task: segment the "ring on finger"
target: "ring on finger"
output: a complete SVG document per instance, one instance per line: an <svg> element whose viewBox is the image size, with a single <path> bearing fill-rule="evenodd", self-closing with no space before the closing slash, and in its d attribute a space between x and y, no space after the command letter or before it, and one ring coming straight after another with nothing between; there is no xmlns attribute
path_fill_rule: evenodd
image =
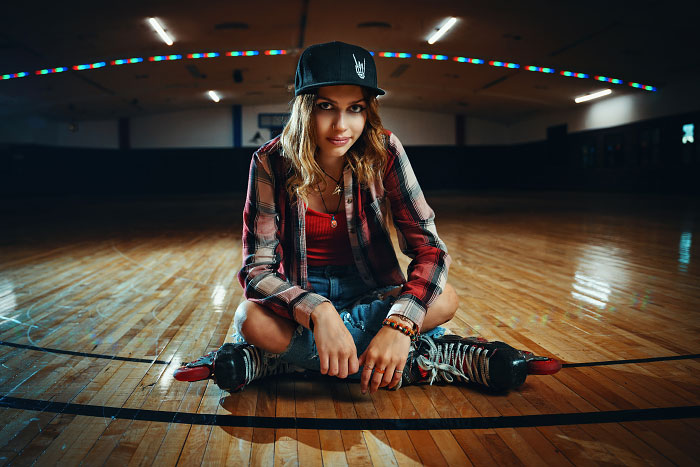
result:
<svg viewBox="0 0 700 467"><path fill-rule="evenodd" d="M374 367L365 366L363 369L363 371L371 371L369 372L373 371Z"/></svg>
<svg viewBox="0 0 700 467"><path fill-rule="evenodd" d="M400 374L403 373L403 369L397 369L393 372L396 373Z"/></svg>
<svg viewBox="0 0 700 467"><path fill-rule="evenodd" d="M386 370L387 369L374 369L375 373L384 374Z"/></svg>

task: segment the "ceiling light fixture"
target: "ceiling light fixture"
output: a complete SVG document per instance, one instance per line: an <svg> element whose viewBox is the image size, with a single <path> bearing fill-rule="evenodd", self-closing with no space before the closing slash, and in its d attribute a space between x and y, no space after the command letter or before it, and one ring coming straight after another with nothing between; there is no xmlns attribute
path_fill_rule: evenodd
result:
<svg viewBox="0 0 700 467"><path fill-rule="evenodd" d="M215 102L218 103L220 100L220 98L216 92L212 90L208 91L208 93L209 97Z"/></svg>
<svg viewBox="0 0 700 467"><path fill-rule="evenodd" d="M606 90L599 91L594 93L581 96L575 98L575 103L579 103L584 102L598 98L608 95L612 93L611 89L604 89Z"/></svg>
<svg viewBox="0 0 700 467"><path fill-rule="evenodd" d="M431 45L438 41L452 26L456 23L457 19L456 17L450 17L448 21L440 28L428 39L428 43Z"/></svg>
<svg viewBox="0 0 700 467"><path fill-rule="evenodd" d="M148 20L151 25L165 43L170 46L173 44L173 40L169 34L165 32L164 28L161 25L156 18L151 17Z"/></svg>

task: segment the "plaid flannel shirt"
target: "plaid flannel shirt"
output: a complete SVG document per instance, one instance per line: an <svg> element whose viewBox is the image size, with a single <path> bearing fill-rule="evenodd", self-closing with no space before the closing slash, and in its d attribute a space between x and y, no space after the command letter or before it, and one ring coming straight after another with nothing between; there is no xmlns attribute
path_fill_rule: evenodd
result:
<svg viewBox="0 0 700 467"><path fill-rule="evenodd" d="M427 307L442 293L447 277L450 260L446 247L437 234L434 222L434 213L426 201L402 145L395 135L388 133L387 140L388 160L383 183L361 189L350 168L344 170L344 203L350 242L355 264L363 280L371 287L403 285L401 292L387 316L397 314L409 318L421 328ZM288 165L279 152L277 137L256 151L251 162L247 198L243 216L242 252L243 266L238 276L246 298L306 327L310 328L310 315L316 306L329 300L315 293L308 282L305 227L306 205L289 197L286 188ZM412 259L408 267L407 281L397 260L388 230L385 200L389 203L401 251Z"/></svg>

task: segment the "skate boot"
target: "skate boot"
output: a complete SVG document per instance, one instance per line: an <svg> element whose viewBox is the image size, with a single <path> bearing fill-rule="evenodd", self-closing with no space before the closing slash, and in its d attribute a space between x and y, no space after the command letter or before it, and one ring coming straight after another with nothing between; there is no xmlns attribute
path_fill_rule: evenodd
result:
<svg viewBox="0 0 700 467"><path fill-rule="evenodd" d="M456 381L476 384L494 391L502 391L519 387L524 383L528 374L552 374L562 367L558 361L541 357L536 357L532 353L518 350L502 342L472 337L466 338L453 335L448 335L439 338L419 337L409 356L402 378L401 385L439 382L450 383Z"/></svg>
<svg viewBox="0 0 700 467"><path fill-rule="evenodd" d="M268 376L280 374L285 374L303 370L287 363L279 358L273 358L266 356L264 351L249 344L236 344L226 343L217 351L211 352L190 363L185 364L174 372L174 378L180 381L196 381L208 379L213 379L219 388L231 392L237 392L241 390L252 381Z"/></svg>

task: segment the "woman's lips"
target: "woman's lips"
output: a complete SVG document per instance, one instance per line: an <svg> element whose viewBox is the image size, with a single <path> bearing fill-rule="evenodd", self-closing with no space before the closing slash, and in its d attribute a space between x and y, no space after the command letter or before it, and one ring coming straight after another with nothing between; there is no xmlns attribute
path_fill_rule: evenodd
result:
<svg viewBox="0 0 700 467"><path fill-rule="evenodd" d="M330 143L337 146L342 146L346 144L350 139L351 138L327 138Z"/></svg>

